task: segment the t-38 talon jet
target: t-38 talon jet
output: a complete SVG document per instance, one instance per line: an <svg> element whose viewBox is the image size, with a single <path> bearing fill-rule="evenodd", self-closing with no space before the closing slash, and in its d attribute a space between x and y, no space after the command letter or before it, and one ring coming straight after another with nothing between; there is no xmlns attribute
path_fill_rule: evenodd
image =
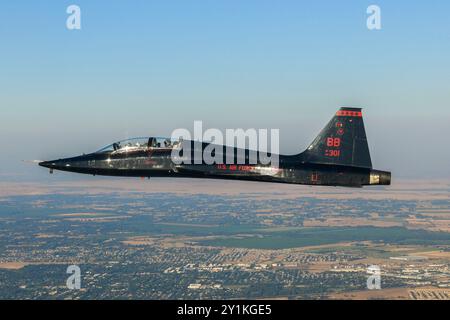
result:
<svg viewBox="0 0 450 320"><path fill-rule="evenodd" d="M93 153L70 158L40 162L39 165L50 169L51 174L54 170L59 170L96 175L142 177L175 177L229 179L298 184L355 187L360 187L368 185L390 185L391 173L372 169L372 165L361 110L360 108L341 108L305 151L295 155L279 155L277 167L270 164L264 164L258 156L256 161L249 162L251 150L233 148L235 164L222 164L228 162L209 164L202 160L198 164L174 162L173 151L177 151L182 155L187 150L193 154L197 148L205 149L208 144L203 142L185 141L151 137L130 139L114 143ZM222 146L215 146L215 159L219 156L224 155L226 147ZM190 148L185 148L187 142Z"/></svg>

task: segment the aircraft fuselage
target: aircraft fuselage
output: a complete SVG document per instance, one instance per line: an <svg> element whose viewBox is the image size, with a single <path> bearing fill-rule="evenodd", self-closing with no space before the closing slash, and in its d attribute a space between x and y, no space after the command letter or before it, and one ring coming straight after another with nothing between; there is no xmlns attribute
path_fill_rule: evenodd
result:
<svg viewBox="0 0 450 320"><path fill-rule="evenodd" d="M296 156L279 155L279 167L271 167L270 165L245 163L241 164L174 164L171 157L171 149L165 148L150 148L146 151L141 151L121 153L109 152L97 154L96 153L40 163L40 165L52 169L94 175L140 177L176 177L222 179L247 180L312 185L344 186L357 187L368 185L385 185L390 184L390 172L338 165L303 163L299 162Z"/></svg>

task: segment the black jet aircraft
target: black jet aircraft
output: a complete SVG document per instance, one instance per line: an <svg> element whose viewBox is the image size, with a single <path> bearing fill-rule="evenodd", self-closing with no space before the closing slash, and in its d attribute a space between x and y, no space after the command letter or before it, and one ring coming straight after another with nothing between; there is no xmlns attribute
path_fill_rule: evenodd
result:
<svg viewBox="0 0 450 320"><path fill-rule="evenodd" d="M233 148L235 162L228 165L225 158L226 146L215 146L215 159L222 157L222 163L207 164L203 159L200 163L179 163L173 160L173 150L177 151L183 157L188 149L192 156L199 147L203 151L209 144L195 142L152 137L130 139L114 143L93 153L64 159L40 162L39 165L50 169L51 173L57 170L96 175L139 177L179 177L246 180L311 185L358 187L369 185L390 185L392 173L373 169L364 126L361 108L344 108L340 109L304 152L294 155L278 155L278 165L264 164L259 157L251 163L250 150Z"/></svg>

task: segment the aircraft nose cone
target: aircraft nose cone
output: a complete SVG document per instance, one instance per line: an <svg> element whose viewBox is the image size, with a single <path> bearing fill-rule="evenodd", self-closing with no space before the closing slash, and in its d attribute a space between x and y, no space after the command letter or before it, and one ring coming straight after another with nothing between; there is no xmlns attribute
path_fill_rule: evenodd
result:
<svg viewBox="0 0 450 320"><path fill-rule="evenodd" d="M38 163L39 166L44 167L50 169L50 172L53 172L54 168L56 170L76 172L81 166L81 168L85 167L86 160L85 156L77 156L79 157L65 158L48 161L43 161Z"/></svg>
<svg viewBox="0 0 450 320"><path fill-rule="evenodd" d="M43 167L51 169L55 168L56 165L55 162L51 161L41 161L43 162L39 162L38 165Z"/></svg>

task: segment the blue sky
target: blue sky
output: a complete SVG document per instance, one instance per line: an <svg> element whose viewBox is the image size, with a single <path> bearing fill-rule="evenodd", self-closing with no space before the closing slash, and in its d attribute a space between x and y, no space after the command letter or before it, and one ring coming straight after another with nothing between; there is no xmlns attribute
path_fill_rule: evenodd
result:
<svg viewBox="0 0 450 320"><path fill-rule="evenodd" d="M391 170L399 177L450 177L450 149L447 144L450 133L450 6L449 1L242 1L96 1L3 1L0 6L0 140L2 146L0 178L35 174L42 169L23 166L20 159L46 159L92 151L114 140L143 135L169 135L176 127L192 128L193 120L203 120L206 127L231 128L280 128L281 152L297 153L307 146L339 106L363 106L373 162L377 168ZM381 7L382 31L369 31L366 27L366 9L372 3ZM67 8L71 3L81 6L81 30L66 30Z"/></svg>

